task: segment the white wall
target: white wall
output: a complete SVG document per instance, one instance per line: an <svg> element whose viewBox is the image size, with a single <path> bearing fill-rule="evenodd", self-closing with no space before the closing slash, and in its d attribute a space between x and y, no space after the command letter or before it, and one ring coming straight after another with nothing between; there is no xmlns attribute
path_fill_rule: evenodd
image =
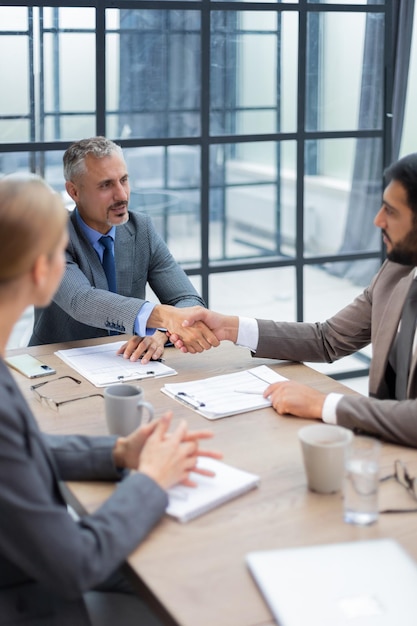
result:
<svg viewBox="0 0 417 626"><path fill-rule="evenodd" d="M417 2L414 9L413 37L411 51L410 63L405 116L400 153L401 156L417 151L417 126L416 122L417 100Z"/></svg>

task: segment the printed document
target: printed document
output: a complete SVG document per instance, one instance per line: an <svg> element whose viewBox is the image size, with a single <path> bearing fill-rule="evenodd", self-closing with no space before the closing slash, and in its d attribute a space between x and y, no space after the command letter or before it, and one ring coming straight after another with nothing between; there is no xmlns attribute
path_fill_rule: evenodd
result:
<svg viewBox="0 0 417 626"><path fill-rule="evenodd" d="M121 355L117 355L117 351L126 341L62 350L55 352L62 360L97 387L104 387L112 384L138 380L148 378L168 376L177 374L176 370L158 361L151 361L145 365L125 359Z"/></svg>
<svg viewBox="0 0 417 626"><path fill-rule="evenodd" d="M288 380L267 366L263 365L248 370L182 383L166 384L161 388L162 392L189 407L208 419L212 420L249 411L271 406L270 400L263 397L263 393L270 383Z"/></svg>

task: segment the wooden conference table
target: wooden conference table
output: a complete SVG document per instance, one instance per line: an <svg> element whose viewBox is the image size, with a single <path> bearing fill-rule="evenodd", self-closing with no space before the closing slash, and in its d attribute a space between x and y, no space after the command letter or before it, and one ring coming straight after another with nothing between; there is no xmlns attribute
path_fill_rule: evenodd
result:
<svg viewBox="0 0 417 626"><path fill-rule="evenodd" d="M368 527L355 527L342 522L342 494L321 495L307 491L297 430L310 421L279 416L271 407L214 421L208 420L159 392L165 381L176 382L198 379L266 364L290 379L301 381L325 392L356 393L337 382L301 364L251 358L249 351L225 342L220 347L198 355L183 354L170 347L165 353L166 363L177 370L178 377L166 379L150 379L136 383L145 389L146 399L154 404L157 416L172 409L176 418L185 418L191 428L211 428L216 435L207 445L223 451L224 461L261 476L258 488L186 524L165 517L144 542L129 557L128 566L138 587L145 591L158 608L165 623L187 626L271 626L274 621L246 567L244 559L247 551L387 537L394 537L417 561L417 543L415 539L416 514L381 515L377 523ZM29 388L33 381L14 373L43 430L58 433L106 434L104 403L100 397L63 405L58 413L38 403ZM68 487L75 498L74 503L91 512L110 494L114 486L107 483L70 483ZM14 350L13 353L30 352L56 368L58 376L74 372L53 353L58 349L91 344L92 340ZM394 459L405 460L412 475L417 475L417 450L383 444L381 475L392 474ZM381 487L380 506L413 505L409 494L394 481L389 481ZM64 399L99 391L85 380L78 386L65 379L54 383L54 399Z"/></svg>

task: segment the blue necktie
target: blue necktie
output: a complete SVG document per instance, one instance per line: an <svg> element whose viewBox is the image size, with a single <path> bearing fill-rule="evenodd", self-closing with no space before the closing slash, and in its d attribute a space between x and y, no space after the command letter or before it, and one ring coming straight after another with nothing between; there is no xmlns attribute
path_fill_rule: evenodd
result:
<svg viewBox="0 0 417 626"><path fill-rule="evenodd" d="M407 390L412 350L417 318L417 280L414 279L406 299L402 313L400 329L398 333L395 350L396 350L396 365L395 369L396 375L395 398L399 400L407 399Z"/></svg>
<svg viewBox="0 0 417 626"><path fill-rule="evenodd" d="M107 278L108 285L109 291L116 293L116 274L114 257L113 253L111 237L108 235L100 237L99 241L104 247L102 264Z"/></svg>

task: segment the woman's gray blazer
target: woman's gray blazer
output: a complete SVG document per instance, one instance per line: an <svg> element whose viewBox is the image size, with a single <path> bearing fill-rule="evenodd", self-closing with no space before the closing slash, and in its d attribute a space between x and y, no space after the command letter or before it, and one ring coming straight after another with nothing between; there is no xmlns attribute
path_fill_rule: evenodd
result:
<svg viewBox="0 0 417 626"><path fill-rule="evenodd" d="M117 480L121 476L112 463L113 437L56 436L42 435L32 414L4 362L0 359L0 626L15 624L22 626L87 626L89 622L82 594L106 580L147 535L164 513L167 503L167 495L155 482L143 474L135 473L122 480L113 494L95 514L82 517L78 523L69 515L60 488L59 480Z"/></svg>

